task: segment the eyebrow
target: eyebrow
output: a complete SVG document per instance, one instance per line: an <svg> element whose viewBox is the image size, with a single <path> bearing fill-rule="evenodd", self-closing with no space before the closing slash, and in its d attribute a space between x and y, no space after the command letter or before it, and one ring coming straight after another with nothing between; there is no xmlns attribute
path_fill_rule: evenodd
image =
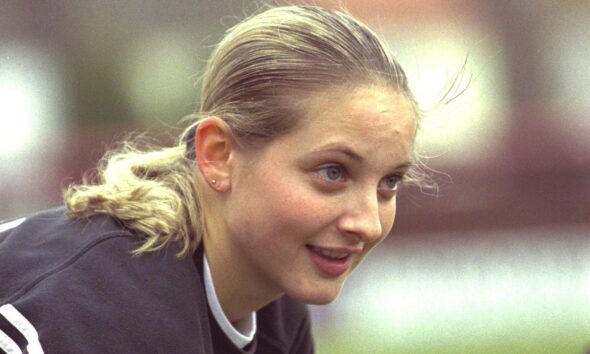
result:
<svg viewBox="0 0 590 354"><path fill-rule="evenodd" d="M327 147L316 150L315 152L336 152L341 153L346 155L352 159L359 162L363 162L364 158L360 155L355 152L351 149L347 147L337 146L327 146Z"/></svg>
<svg viewBox="0 0 590 354"><path fill-rule="evenodd" d="M328 144L328 145L319 148L312 153L330 152L334 152L341 153L345 155L358 162L363 162L365 159L360 155L351 149L345 146ZM412 166L412 162L408 161L405 161L395 165L394 169L397 170L402 169L406 169Z"/></svg>

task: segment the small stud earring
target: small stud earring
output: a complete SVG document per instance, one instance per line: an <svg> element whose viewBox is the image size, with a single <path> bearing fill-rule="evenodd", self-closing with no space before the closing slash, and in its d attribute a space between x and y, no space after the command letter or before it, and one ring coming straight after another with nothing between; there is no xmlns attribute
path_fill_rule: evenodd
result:
<svg viewBox="0 0 590 354"><path fill-rule="evenodd" d="M212 184L216 184L217 183L216 179L212 179L211 182Z"/></svg>

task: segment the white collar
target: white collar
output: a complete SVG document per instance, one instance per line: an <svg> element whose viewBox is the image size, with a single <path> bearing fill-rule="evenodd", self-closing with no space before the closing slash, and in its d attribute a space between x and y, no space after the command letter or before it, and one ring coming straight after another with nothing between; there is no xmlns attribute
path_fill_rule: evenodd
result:
<svg viewBox="0 0 590 354"><path fill-rule="evenodd" d="M223 331L227 336L237 347L242 349L252 341L257 330L256 317L256 313L253 312L248 316L234 324L231 323L223 311L216 294L209 266L206 255L203 253L204 275L204 280L207 300L210 308L215 319Z"/></svg>

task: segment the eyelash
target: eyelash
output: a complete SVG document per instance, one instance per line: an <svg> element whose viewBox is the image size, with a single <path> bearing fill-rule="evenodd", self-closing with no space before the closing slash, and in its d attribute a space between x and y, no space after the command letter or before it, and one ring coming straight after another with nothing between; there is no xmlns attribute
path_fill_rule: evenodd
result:
<svg viewBox="0 0 590 354"><path fill-rule="evenodd" d="M324 181L330 184L339 183L344 183L349 179L348 174L345 168L338 164L329 164L331 165L326 165L319 168L316 171L319 177ZM394 195L396 193L404 179L404 174L394 174L386 177L382 179L379 183L378 189L383 193L388 193ZM328 175L331 169L333 171L335 170L339 172L339 174L336 179L331 179ZM393 187L387 186L382 188L382 183L386 183L390 179L394 179L395 183Z"/></svg>

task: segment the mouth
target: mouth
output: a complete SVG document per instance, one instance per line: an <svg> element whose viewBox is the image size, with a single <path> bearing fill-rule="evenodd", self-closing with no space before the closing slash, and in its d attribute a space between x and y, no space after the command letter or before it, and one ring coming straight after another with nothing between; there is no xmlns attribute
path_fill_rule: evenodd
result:
<svg viewBox="0 0 590 354"><path fill-rule="evenodd" d="M350 256L350 252L345 252L327 249L319 247L309 245L307 246L306 246L310 251L315 253L323 257L330 258L328 259L335 260L342 260L349 256Z"/></svg>
<svg viewBox="0 0 590 354"><path fill-rule="evenodd" d="M343 250L330 249L311 245L306 245L311 260L317 270L322 274L333 277L340 276L349 270L351 263L351 252Z"/></svg>

